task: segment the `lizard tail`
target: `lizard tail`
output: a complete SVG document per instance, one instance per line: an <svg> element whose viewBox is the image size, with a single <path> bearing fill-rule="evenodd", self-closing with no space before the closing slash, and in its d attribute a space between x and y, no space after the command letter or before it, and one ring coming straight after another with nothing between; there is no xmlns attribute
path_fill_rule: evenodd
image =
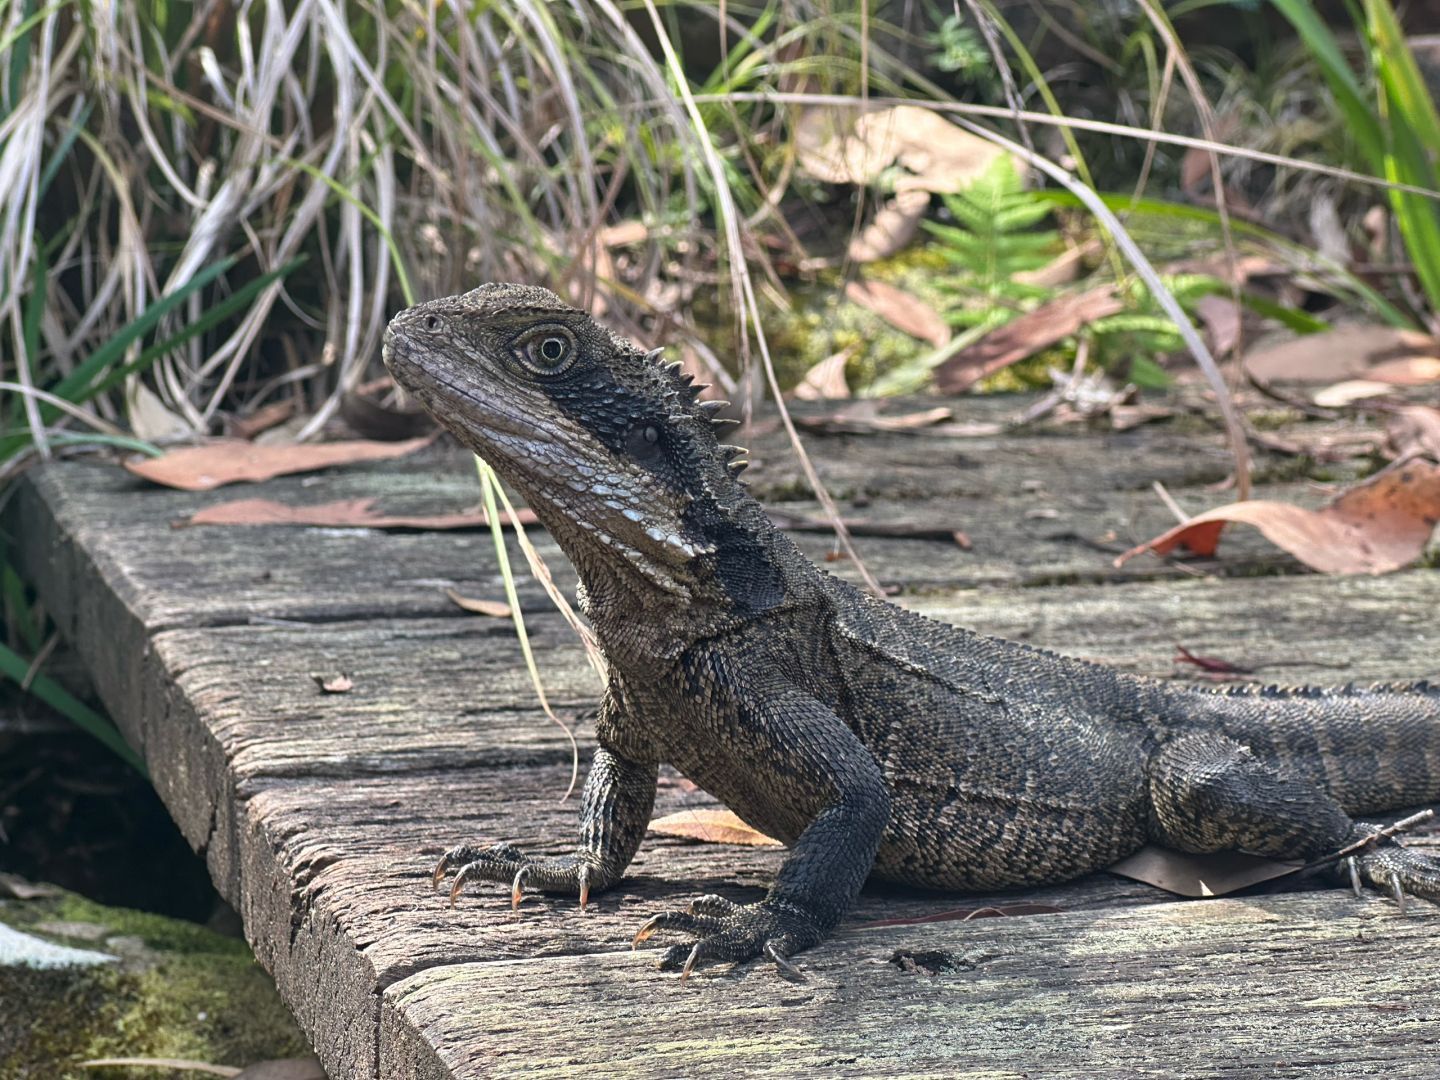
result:
<svg viewBox="0 0 1440 1080"><path fill-rule="evenodd" d="M1167 730L1198 728L1219 731L1249 746L1258 756L1272 760L1296 778L1309 778L1329 792L1350 814L1369 813L1440 800L1440 683L1424 682L1334 687L1243 687L1189 691L1169 701Z"/></svg>

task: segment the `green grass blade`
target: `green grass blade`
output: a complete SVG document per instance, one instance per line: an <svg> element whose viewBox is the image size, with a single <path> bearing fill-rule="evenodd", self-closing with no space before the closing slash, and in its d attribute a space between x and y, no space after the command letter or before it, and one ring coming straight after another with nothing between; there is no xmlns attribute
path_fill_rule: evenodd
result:
<svg viewBox="0 0 1440 1080"><path fill-rule="evenodd" d="M231 255L204 269L173 291L158 299L78 365L72 373L50 388L51 393L69 400L80 400L80 395L101 372L122 358L129 347L157 324L166 315L181 305L193 294L233 267L237 260ZM53 419L55 414L52 407L49 419Z"/></svg>
<svg viewBox="0 0 1440 1080"><path fill-rule="evenodd" d="M1388 0L1365 0L1364 9L1374 68L1378 74L1382 129L1391 132L1384 165L1387 179L1434 188L1436 175L1433 154L1440 149L1440 116ZM1392 189L1389 197L1401 236L1433 313L1440 314L1440 218L1428 200Z"/></svg>
<svg viewBox="0 0 1440 1080"><path fill-rule="evenodd" d="M287 275L306 261L307 256L301 255L282 266L248 282L233 294L205 311L199 318L189 323L168 338L144 350L130 363L115 369L76 398L77 403L109 390L129 376L146 369L157 359L227 318L232 314L248 306L254 297L275 281Z"/></svg>
<svg viewBox="0 0 1440 1080"><path fill-rule="evenodd" d="M1318 64L1345 119L1350 132L1356 139L1373 172L1381 174L1385 153L1385 147L1379 119L1359 81L1345 59L1337 40L1308 0L1272 0L1273 4L1293 26Z"/></svg>
<svg viewBox="0 0 1440 1080"><path fill-rule="evenodd" d="M38 674L29 681L28 692L66 717L83 730L105 745L140 774L148 779L148 773L143 761L126 742L111 722L72 695L50 677ZM21 685L29 673L29 663L14 651L0 643L0 673Z"/></svg>

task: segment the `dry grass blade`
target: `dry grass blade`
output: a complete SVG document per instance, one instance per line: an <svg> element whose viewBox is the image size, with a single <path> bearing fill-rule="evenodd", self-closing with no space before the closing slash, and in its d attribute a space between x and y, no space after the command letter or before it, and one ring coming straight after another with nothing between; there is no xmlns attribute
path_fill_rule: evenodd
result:
<svg viewBox="0 0 1440 1080"><path fill-rule="evenodd" d="M496 492L501 490L498 478L487 464L477 457L476 464L481 483L482 495L499 561L506 596L517 638L540 705L548 719L563 732L571 748L572 768L569 784L559 801L565 802L574 791L578 778L578 747L572 729L556 716L551 707L533 655L510 565L505 555L505 547L496 500Z"/></svg>

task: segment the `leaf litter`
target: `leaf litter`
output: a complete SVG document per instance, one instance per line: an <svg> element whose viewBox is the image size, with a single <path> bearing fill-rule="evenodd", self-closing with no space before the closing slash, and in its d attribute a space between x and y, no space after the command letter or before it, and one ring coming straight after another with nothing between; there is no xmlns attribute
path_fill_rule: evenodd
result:
<svg viewBox="0 0 1440 1080"><path fill-rule="evenodd" d="M124 462L124 467L134 474L159 485L190 491L204 491L239 482L257 482L277 477L356 463L388 460L408 455L433 441L433 435L396 442L360 440L282 445L260 445L241 439L224 439L170 451L158 457L134 459Z"/></svg>
<svg viewBox="0 0 1440 1080"><path fill-rule="evenodd" d="M1336 574L1385 573L1407 566L1421 555L1440 518L1440 466L1421 458L1400 461L1345 491L1317 511L1271 500L1247 500L1207 511L1120 555L1114 562L1117 567L1148 550L1164 556L1181 546L1204 557L1215 554L1223 528L1232 523L1252 525L1270 541L1313 569Z"/></svg>

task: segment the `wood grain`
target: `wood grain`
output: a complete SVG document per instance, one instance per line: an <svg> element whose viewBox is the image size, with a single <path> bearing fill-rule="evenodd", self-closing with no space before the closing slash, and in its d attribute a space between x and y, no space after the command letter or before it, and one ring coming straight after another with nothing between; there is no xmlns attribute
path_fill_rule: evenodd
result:
<svg viewBox="0 0 1440 1080"><path fill-rule="evenodd" d="M172 530L170 522L232 493L191 494L151 488L113 467L64 463L31 471L5 513L18 558L129 740L144 753L163 799L245 921L247 935L333 1076L630 1075L1225 1076L1428 1075L1437 1021L1429 909L1402 920L1386 902L1288 882L1246 899L1177 904L1155 889L1105 874L1028 893L975 898L870 885L839 938L802 958L811 983L791 987L763 968L707 970L682 987L625 946L644 916L705 891L754 899L775 871L781 852L649 837L628 878L581 914L570 900L532 896L513 914L501 887L477 886L451 910L428 882L437 854L458 842L511 840L543 853L566 850L575 828L576 801L558 802L569 778L569 743L537 710L508 622L461 613L441 589L498 598L499 579L487 534L270 527ZM1170 523L1148 485L1158 477L1192 510L1218 501L1204 488L1228 468L1218 437L1157 426L1117 436L1077 429L982 440L922 433L811 438L811 451L847 514L967 531L973 550L938 541L862 537L860 552L910 607L942 619L1166 678L1196 673L1173 662L1176 644L1256 669L1263 681L1343 681L1440 675L1440 575L1422 569L1379 579L1322 579L1240 535L1209 565L1267 577L1206 578L1156 559L1113 570L1110 553ZM374 496L388 512L424 515L473 504L474 476L462 454L435 447L402 461L279 479L241 491L290 502ZM588 749L597 685L569 634L528 583L521 596L552 702ZM776 434L755 439L755 489L790 512L815 513ZM1018 901L1057 907L1060 914L859 929L865 923ZM711 799L664 775L656 814L712 807ZM1325 496L1276 462L1264 495L1319 503ZM323 694L312 676L342 673L354 683L348 693ZM895 953L938 964L935 975L900 970ZM992 419L1019 404L983 402L972 415ZM828 540L800 533L801 546L823 558Z"/></svg>

